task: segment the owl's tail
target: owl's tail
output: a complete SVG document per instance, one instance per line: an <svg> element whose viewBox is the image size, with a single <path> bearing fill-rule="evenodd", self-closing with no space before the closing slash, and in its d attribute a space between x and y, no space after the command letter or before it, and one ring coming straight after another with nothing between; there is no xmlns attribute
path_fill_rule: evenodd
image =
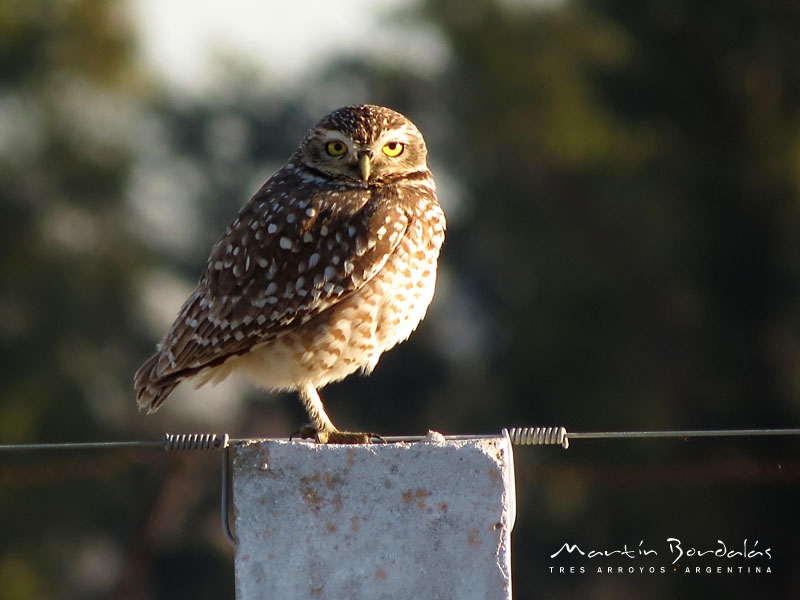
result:
<svg viewBox="0 0 800 600"><path fill-rule="evenodd" d="M134 388L136 392L138 406L140 410L146 410L148 415L154 413L166 400L181 380L181 378L175 376L164 378L156 375L160 354L156 353L152 356L139 368L134 377Z"/></svg>

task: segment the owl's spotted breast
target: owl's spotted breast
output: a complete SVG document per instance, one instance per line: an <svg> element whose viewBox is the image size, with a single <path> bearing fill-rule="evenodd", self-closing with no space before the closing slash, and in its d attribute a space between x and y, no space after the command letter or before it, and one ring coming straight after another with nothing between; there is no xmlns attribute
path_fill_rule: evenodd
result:
<svg viewBox="0 0 800 600"><path fill-rule="evenodd" d="M382 268L351 293L329 308L245 354L231 359L222 368L206 373L209 380L218 381L241 368L252 380L267 388L290 389L303 381L313 381L317 387L341 379L358 370L369 372L375 367L382 353L408 338L424 317L434 294L437 256L444 237L444 219L441 211L430 208L426 211L415 211L411 218L394 221L405 227L378 227L376 236L392 238L396 234L400 242L393 244ZM423 214L434 218L424 221L418 216Z"/></svg>
<svg viewBox="0 0 800 600"><path fill-rule="evenodd" d="M189 297L156 354L137 372L135 384L140 405L151 411L156 410L180 380L196 376L200 383L219 380L240 369L265 388L298 388L316 432L337 432L325 413L315 389L360 369L371 372L382 353L408 337L424 316L433 295L439 251L444 240L445 220L435 195L435 185L427 167L425 143L415 126L400 114L380 107L349 107L332 113L311 130L287 163L247 202L216 244L195 292Z"/></svg>

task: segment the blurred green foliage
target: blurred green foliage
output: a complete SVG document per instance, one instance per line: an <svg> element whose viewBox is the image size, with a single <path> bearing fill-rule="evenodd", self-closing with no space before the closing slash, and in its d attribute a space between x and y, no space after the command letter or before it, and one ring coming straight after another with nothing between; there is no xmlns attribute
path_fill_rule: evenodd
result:
<svg viewBox="0 0 800 600"><path fill-rule="evenodd" d="M244 200L286 157L307 127L337 104L367 102L390 105L412 117L426 135L450 220L438 296L425 323L410 341L385 356L370 379L353 378L324 390L335 421L391 434L493 432L507 425L564 425L576 431L718 428L791 427L798 423L800 344L800 11L787 2L590 1L557 2L428 0L396 17L432 25L451 53L442 72L414 71L350 56L325 66L292 95L240 65L231 65L216 94L183 99L158 88L136 60L134 34L119 3L108 0L8 1L0 3L0 431L0 443L153 438L163 429L192 430L198 423L169 408L148 420L136 413L129 380L156 340L142 302L144 282L156 270L190 283L197 277L211 244ZM793 527L798 499L798 443L784 439L691 441L576 442L569 451L521 449L517 454L519 511L514 537L515 594L521 598L704 597L732 583L742 595L792 597L800 591ZM218 527L217 457L165 457L160 453L0 454L0 596L16 599L232 596L232 556ZM775 549L772 576L559 576L549 573L550 555L566 541L604 548L660 543L670 536L693 538L696 544L757 539ZM245 407L231 435L283 435L303 418L294 396L252 392L236 400ZM139 206L150 199L164 219L180 205L172 230L149 227Z"/></svg>

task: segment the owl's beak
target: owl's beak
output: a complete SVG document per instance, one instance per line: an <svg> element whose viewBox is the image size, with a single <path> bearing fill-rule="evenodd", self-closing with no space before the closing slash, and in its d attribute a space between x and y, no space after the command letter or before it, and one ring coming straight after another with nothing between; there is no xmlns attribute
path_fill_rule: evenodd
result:
<svg viewBox="0 0 800 600"><path fill-rule="evenodd" d="M368 182L370 176L372 171L372 167L371 156L366 152L359 154L358 164L364 182Z"/></svg>

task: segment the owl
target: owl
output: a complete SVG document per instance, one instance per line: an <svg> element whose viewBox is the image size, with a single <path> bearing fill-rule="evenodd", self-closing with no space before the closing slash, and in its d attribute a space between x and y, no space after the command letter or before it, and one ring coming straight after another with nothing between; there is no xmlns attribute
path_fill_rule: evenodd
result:
<svg viewBox="0 0 800 600"><path fill-rule="evenodd" d="M155 352L136 373L134 385L140 409L156 412L181 380L192 379L198 386L222 381L234 372L244 374L257 385L272 390L296 390L311 422L296 433L323 443L366 443L375 435L337 430L325 412L318 390L355 372L371 373L383 353L408 338L421 322L434 295L438 258L445 234L445 217L437 199L435 182L428 167L426 143L416 126L404 116L383 106L361 105L341 108L324 117L306 134L285 165L269 178L233 219L213 249L197 286Z"/></svg>

